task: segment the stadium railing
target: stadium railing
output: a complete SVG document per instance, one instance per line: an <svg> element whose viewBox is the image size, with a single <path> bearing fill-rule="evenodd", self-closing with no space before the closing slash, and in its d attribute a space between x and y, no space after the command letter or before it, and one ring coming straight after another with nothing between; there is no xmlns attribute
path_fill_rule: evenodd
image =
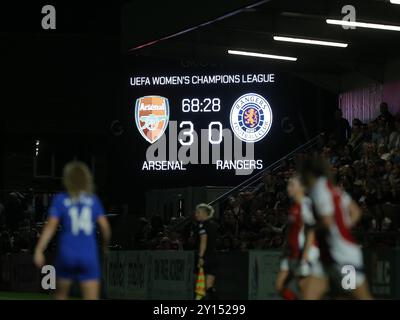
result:
<svg viewBox="0 0 400 320"><path fill-rule="evenodd" d="M263 175L267 172L274 172L280 168L281 168L283 162L288 160L292 160L298 153L307 151L311 149L317 145L320 141L324 134L321 133L296 148L287 154L266 167L262 170L253 175L238 185L215 199L208 204L214 206L220 205L224 201L237 192L242 192L248 190L263 178ZM179 230L183 228L193 220L190 216L174 226L174 230Z"/></svg>

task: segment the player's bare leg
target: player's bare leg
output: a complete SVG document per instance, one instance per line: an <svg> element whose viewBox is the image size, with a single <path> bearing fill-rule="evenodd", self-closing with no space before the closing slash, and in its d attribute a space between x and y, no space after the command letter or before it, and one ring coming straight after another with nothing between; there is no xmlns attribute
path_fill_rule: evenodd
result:
<svg viewBox="0 0 400 320"><path fill-rule="evenodd" d="M57 286L56 291L54 295L54 298L57 300L64 300L68 299L72 281L67 279L58 279L57 282Z"/></svg>
<svg viewBox="0 0 400 320"><path fill-rule="evenodd" d="M276 291L283 299L288 300L293 300L298 299L298 295L290 288L288 286L289 283L294 279L293 274L288 270L280 270L278 274L277 275L275 283L275 289Z"/></svg>
<svg viewBox="0 0 400 320"><path fill-rule="evenodd" d="M327 278L311 276L309 277L308 277L307 281L303 287L302 298L305 300L318 300L322 299L324 295L327 291L329 286Z"/></svg>
<svg viewBox="0 0 400 320"><path fill-rule="evenodd" d="M304 277L299 279L298 280L298 286L300 294L300 296L302 299L304 295L304 291L308 284L308 281L310 277Z"/></svg>
<svg viewBox="0 0 400 320"><path fill-rule="evenodd" d="M216 291L214 286L215 282L215 277L214 275L206 274L205 281L206 279L206 300L215 300L217 299L216 295Z"/></svg>
<svg viewBox="0 0 400 320"><path fill-rule="evenodd" d="M282 294L283 291L285 287L285 285L289 276L289 271L287 270L281 270L277 275L276 281L275 284L275 288L277 292L277 293Z"/></svg>
<svg viewBox="0 0 400 320"><path fill-rule="evenodd" d="M213 275L206 275L206 289L213 288L214 286L215 280L215 276Z"/></svg>
<svg viewBox="0 0 400 320"><path fill-rule="evenodd" d="M365 280L362 284L352 291L352 295L354 299L361 300L372 300L373 298L371 294L369 289L368 282Z"/></svg>
<svg viewBox="0 0 400 320"><path fill-rule="evenodd" d="M100 282L97 280L90 280L86 281L80 282L80 285L83 299L86 300L97 300L99 299L100 287Z"/></svg>

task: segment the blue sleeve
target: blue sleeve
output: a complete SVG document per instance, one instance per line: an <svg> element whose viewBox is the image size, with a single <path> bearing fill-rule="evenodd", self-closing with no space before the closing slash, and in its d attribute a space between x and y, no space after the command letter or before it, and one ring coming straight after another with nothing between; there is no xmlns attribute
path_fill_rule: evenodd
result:
<svg viewBox="0 0 400 320"><path fill-rule="evenodd" d="M101 202L97 196L94 196L94 203L93 207L94 217L96 221L99 217L104 216L105 212Z"/></svg>
<svg viewBox="0 0 400 320"><path fill-rule="evenodd" d="M48 213L49 213L48 216L50 217L54 217L60 219L63 211L62 212L63 206L63 198L61 194L57 194L53 199L50 207Z"/></svg>

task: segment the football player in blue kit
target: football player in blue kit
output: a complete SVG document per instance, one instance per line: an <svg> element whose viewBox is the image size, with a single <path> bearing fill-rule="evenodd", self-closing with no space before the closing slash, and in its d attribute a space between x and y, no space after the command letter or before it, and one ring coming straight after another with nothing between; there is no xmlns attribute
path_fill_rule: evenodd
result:
<svg viewBox="0 0 400 320"><path fill-rule="evenodd" d="M64 170L63 182L67 192L60 193L55 196L50 207L48 219L34 252L34 264L40 268L46 263L44 253L50 241L55 234L59 225L61 225L61 230L58 237L58 244L55 264L57 283L55 299L67 299L73 281L79 281L83 299L98 299L100 294L100 286L101 270L96 235L96 223L100 227L103 248L106 252L111 235L111 230L100 201L93 191L93 178L87 166L83 163L75 161L67 164Z"/></svg>

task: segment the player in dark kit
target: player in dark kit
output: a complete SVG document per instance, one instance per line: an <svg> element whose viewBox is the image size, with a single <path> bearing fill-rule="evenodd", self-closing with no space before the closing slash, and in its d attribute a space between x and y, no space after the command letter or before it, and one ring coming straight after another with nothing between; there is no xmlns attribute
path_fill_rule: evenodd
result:
<svg viewBox="0 0 400 320"><path fill-rule="evenodd" d="M56 195L49 210L49 218L36 247L34 255L34 262L37 267L42 267L45 263L44 251L60 224L62 228L58 240L58 247L55 265L57 280L55 299L67 299L72 281L79 281L82 294L84 299L98 299L100 291L100 265L96 235L96 222L99 226L103 237L103 246L106 251L111 234L110 227L99 199L93 192L92 176L86 165L80 162L71 162L65 166L63 181L67 191Z"/></svg>
<svg viewBox="0 0 400 320"><path fill-rule="evenodd" d="M218 229L218 225L213 219L214 209L210 206L206 204L200 204L196 207L195 218L198 223L198 234L197 238L198 258L198 267L203 267L206 279L206 293L205 300L211 300L216 299L216 291L214 286L217 268L216 249L216 242Z"/></svg>

